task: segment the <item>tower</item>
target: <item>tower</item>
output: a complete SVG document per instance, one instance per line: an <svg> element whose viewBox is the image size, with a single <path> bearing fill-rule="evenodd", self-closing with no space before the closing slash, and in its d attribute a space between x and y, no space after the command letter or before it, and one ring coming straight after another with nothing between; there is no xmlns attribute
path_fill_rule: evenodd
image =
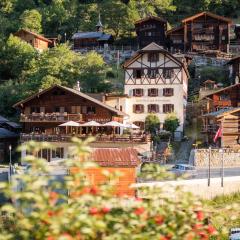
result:
<svg viewBox="0 0 240 240"><path fill-rule="evenodd" d="M97 24L96 25L97 32L102 32L103 30L103 25L102 25L100 13L99 14L99 19Z"/></svg>

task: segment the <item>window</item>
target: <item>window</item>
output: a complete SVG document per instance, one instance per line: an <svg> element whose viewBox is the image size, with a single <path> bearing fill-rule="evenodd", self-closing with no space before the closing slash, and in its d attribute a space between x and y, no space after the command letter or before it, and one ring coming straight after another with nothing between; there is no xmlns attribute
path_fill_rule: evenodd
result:
<svg viewBox="0 0 240 240"><path fill-rule="evenodd" d="M32 107L31 108L31 113L40 113L40 107L34 107L36 106Z"/></svg>
<svg viewBox="0 0 240 240"><path fill-rule="evenodd" d="M228 94L221 94L219 97L220 100L230 100L230 98Z"/></svg>
<svg viewBox="0 0 240 240"><path fill-rule="evenodd" d="M120 109L118 110L123 111L123 109L122 105L120 105Z"/></svg>
<svg viewBox="0 0 240 240"><path fill-rule="evenodd" d="M159 53L149 53L148 56L148 61L151 62L155 62L159 61Z"/></svg>
<svg viewBox="0 0 240 240"><path fill-rule="evenodd" d="M57 148L53 150L52 151L52 158L64 158L64 148Z"/></svg>
<svg viewBox="0 0 240 240"><path fill-rule="evenodd" d="M164 88L163 91L163 96L173 96L174 94L174 89L172 88Z"/></svg>
<svg viewBox="0 0 240 240"><path fill-rule="evenodd" d="M140 104L135 104L137 105L133 105L133 112L136 113L143 113L144 111L144 105Z"/></svg>
<svg viewBox="0 0 240 240"><path fill-rule="evenodd" d="M174 105L172 104L163 104L163 113L170 113L174 111Z"/></svg>
<svg viewBox="0 0 240 240"><path fill-rule="evenodd" d="M149 104L148 107L148 113L158 113L159 111L159 105L155 104Z"/></svg>
<svg viewBox="0 0 240 240"><path fill-rule="evenodd" d="M141 78L143 74L143 70L141 69L134 69L133 72L133 77L136 78Z"/></svg>
<svg viewBox="0 0 240 240"><path fill-rule="evenodd" d="M133 89L133 96L138 97L139 97L143 96L143 89Z"/></svg>
<svg viewBox="0 0 240 240"><path fill-rule="evenodd" d="M93 106L88 106L87 109L87 114L95 114L96 112L96 108Z"/></svg>
<svg viewBox="0 0 240 240"><path fill-rule="evenodd" d="M154 68L156 69L148 69L148 77L151 78L156 78L156 76L158 73L158 69Z"/></svg>
<svg viewBox="0 0 240 240"><path fill-rule="evenodd" d="M164 68L163 71L163 76L165 79L169 79L173 77L174 73L174 70L169 68Z"/></svg>
<svg viewBox="0 0 240 240"><path fill-rule="evenodd" d="M79 106L71 106L71 113L73 114L77 114L81 112L81 107Z"/></svg>
<svg viewBox="0 0 240 240"><path fill-rule="evenodd" d="M159 96L158 95L158 89L156 88L150 88L152 89L148 89L148 96L153 97Z"/></svg>

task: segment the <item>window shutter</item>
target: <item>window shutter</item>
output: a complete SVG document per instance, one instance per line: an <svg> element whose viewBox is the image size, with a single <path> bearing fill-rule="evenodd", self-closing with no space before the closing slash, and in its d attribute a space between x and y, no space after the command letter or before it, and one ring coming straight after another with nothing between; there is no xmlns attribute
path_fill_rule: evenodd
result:
<svg viewBox="0 0 240 240"><path fill-rule="evenodd" d="M151 89L148 89L148 96L151 96Z"/></svg>
<svg viewBox="0 0 240 240"><path fill-rule="evenodd" d="M157 95L158 97L159 93L158 89L155 89L156 93L156 97Z"/></svg>
<svg viewBox="0 0 240 240"><path fill-rule="evenodd" d="M136 113L136 105L134 103L133 108L133 113Z"/></svg>
<svg viewBox="0 0 240 240"><path fill-rule="evenodd" d="M133 78L136 78L136 69L131 70L133 71Z"/></svg>
<svg viewBox="0 0 240 240"><path fill-rule="evenodd" d="M144 105L141 105L141 113L145 112L144 111Z"/></svg>
<svg viewBox="0 0 240 240"><path fill-rule="evenodd" d="M166 113L166 106L167 105L163 104L163 113Z"/></svg>
<svg viewBox="0 0 240 240"><path fill-rule="evenodd" d="M159 105L156 105L156 112L159 113Z"/></svg>
<svg viewBox="0 0 240 240"><path fill-rule="evenodd" d="M76 106L76 113L81 113L81 106Z"/></svg>

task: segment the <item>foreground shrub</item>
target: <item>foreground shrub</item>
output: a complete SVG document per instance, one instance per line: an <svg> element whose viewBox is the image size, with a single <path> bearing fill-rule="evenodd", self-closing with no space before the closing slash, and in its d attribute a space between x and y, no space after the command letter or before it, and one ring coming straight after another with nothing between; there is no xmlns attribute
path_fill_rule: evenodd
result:
<svg viewBox="0 0 240 240"><path fill-rule="evenodd" d="M114 187L117 177L112 174L105 173L108 178L106 183L93 186L85 174L85 170L96 165L88 159L90 150L87 145L88 141L83 142L77 139L73 139L74 145L72 149L72 158L64 162L63 166L68 169L68 175L62 180L54 178L50 173L50 167L46 164L45 160L36 158L37 152L42 148L50 148L48 144L31 142L24 147L32 154L27 156L25 161L32 166L26 173L17 175L10 186L5 191L12 203L8 203L1 207L2 214L0 239L27 239L68 240L72 239L77 240L85 240L98 239L113 240L136 239L147 240L152 239L165 240L184 239L188 240L193 239L209 239L210 236L217 234L216 229L208 222L208 215L203 209L202 203L191 195L183 192L178 188L174 188L170 189L172 194L167 193L160 189L136 189L149 198L144 199L122 196L116 196L114 193Z"/></svg>

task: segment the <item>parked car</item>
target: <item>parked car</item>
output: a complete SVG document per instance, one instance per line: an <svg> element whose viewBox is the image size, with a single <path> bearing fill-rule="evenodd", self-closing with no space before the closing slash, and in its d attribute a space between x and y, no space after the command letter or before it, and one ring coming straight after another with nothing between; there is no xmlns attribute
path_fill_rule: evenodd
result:
<svg viewBox="0 0 240 240"><path fill-rule="evenodd" d="M195 167L191 165L187 164L175 164L170 170L170 171L178 176L182 176L185 175L189 177L195 177L197 175L197 171Z"/></svg>
<svg viewBox="0 0 240 240"><path fill-rule="evenodd" d="M232 228L230 231L229 239L232 240L240 240L240 228Z"/></svg>

